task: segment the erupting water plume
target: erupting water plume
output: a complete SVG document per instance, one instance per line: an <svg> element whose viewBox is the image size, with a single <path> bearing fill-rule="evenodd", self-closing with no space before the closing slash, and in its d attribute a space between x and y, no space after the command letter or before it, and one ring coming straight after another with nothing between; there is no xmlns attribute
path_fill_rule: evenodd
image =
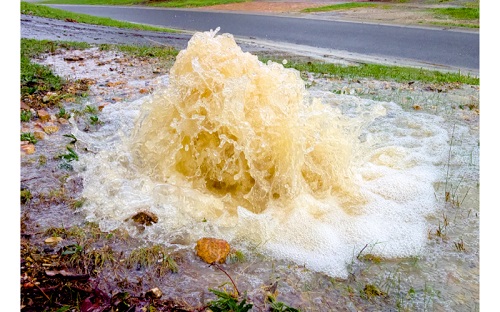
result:
<svg viewBox="0 0 500 312"><path fill-rule="evenodd" d="M102 230L111 230L121 226L130 215L145 208L155 213L160 221L143 232L130 232L148 239L174 245L190 245L203 236L224 238L242 249L251 248L274 258L305 264L309 269L341 277L347 277L346 263L366 244L373 244L370 253L387 257L409 256L418 253L424 245L427 231L424 217L436 207L433 184L442 174L436 166L446 154L447 134L440 126L438 117L413 112L407 113L394 103L385 103L322 92L308 93L298 71L271 62L264 64L251 54L242 52L231 35L216 35L217 31L194 34L186 50L180 52L171 70L166 87L139 101L103 110L101 119L105 121L101 136L77 133L81 140L89 142L99 151L96 155L82 156L84 184L83 194L88 200L83 208L90 220L99 222Z"/></svg>
<svg viewBox="0 0 500 312"><path fill-rule="evenodd" d="M352 148L357 140L356 134L344 131L347 121L335 110L307 97L304 84L297 71L284 69L282 65L272 62L267 65L260 62L256 56L242 52L231 36L223 35L214 38L213 34L199 33L193 36L187 49L179 54L170 74L170 84L164 91L156 94L150 103L143 108L141 119L134 138L134 153L142 168L157 181L164 182L185 178L198 190L207 191L223 197L227 207L233 209L240 205L254 212L262 212L271 201L288 201L301 194L312 194L316 197L324 197L335 193L339 199L354 199L358 193L351 172Z"/></svg>

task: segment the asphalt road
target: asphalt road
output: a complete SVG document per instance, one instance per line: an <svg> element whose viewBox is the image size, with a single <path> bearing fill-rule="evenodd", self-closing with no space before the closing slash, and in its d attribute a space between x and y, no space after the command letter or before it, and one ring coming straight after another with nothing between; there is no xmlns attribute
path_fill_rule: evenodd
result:
<svg viewBox="0 0 500 312"><path fill-rule="evenodd" d="M380 58L394 58L416 63L441 66L475 72L479 72L479 32L448 30L431 28L395 26L361 23L263 15L190 10L139 7L93 6L51 5L51 7L97 16L108 17L118 20L161 26L191 31L205 31L219 27L222 33L230 33L237 37L300 45Z"/></svg>

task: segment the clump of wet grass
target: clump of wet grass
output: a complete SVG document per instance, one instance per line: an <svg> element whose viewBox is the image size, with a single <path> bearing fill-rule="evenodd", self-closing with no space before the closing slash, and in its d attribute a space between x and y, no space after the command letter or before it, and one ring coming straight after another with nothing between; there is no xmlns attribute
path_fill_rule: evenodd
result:
<svg viewBox="0 0 500 312"><path fill-rule="evenodd" d="M169 250L165 246L159 245L154 245L147 247L141 247L133 250L127 258L126 263L128 267L138 266L139 267L147 267L156 266L158 274L161 276L169 271L173 273L178 273L178 266L174 259L170 254Z"/></svg>
<svg viewBox="0 0 500 312"><path fill-rule="evenodd" d="M60 107L59 110L59 112L54 115L58 118L60 118L69 119L70 115L66 110L64 107Z"/></svg>
<svg viewBox="0 0 500 312"><path fill-rule="evenodd" d="M213 293L217 298L217 299L208 302L207 306L211 311L218 312L232 311L235 312L245 312L251 310L254 304L248 303L246 298L238 298L238 296L232 293L225 291L221 291L214 289L209 289L209 291Z"/></svg>
<svg viewBox="0 0 500 312"><path fill-rule="evenodd" d="M290 306L283 302L277 300L274 295L269 294L266 299L266 300L269 304L269 308L271 312L299 312L301 311L297 309Z"/></svg>
<svg viewBox="0 0 500 312"><path fill-rule="evenodd" d="M458 242L454 242L454 244L455 248L459 251L464 252L466 251L465 246L463 240L464 239L460 239Z"/></svg>
<svg viewBox="0 0 500 312"><path fill-rule="evenodd" d="M237 250L231 250L229 254L228 253L227 262L230 263L240 263L245 261L246 259L245 255L241 251Z"/></svg>
<svg viewBox="0 0 500 312"><path fill-rule="evenodd" d="M63 83L62 78L54 74L48 67L37 64L32 62L26 55L22 54L21 57L21 95L30 95L43 92L52 91L56 91L61 90L62 84ZM21 51L23 51L23 47L21 47Z"/></svg>
<svg viewBox="0 0 500 312"><path fill-rule="evenodd" d="M82 208L86 200L86 198L81 198L79 199L74 199L72 200L70 205L72 209L77 209Z"/></svg>
<svg viewBox="0 0 500 312"><path fill-rule="evenodd" d="M66 148L67 152L59 155L58 158L64 160L68 162L74 161L78 161L79 159L78 155L74 150L74 149L68 146Z"/></svg>
<svg viewBox="0 0 500 312"><path fill-rule="evenodd" d="M371 299L375 297L383 296L383 297L387 296L387 293L381 290L380 289L380 288L373 284L366 284L361 294L361 297L363 297L367 299Z"/></svg>
<svg viewBox="0 0 500 312"><path fill-rule="evenodd" d="M20 140L23 141L28 141L29 143L36 144L38 141L35 137L33 133L29 132L24 132L26 133L21 133Z"/></svg>
<svg viewBox="0 0 500 312"><path fill-rule="evenodd" d="M32 115L31 111L27 110L21 110L20 116L21 120L21 122L29 122L31 120L32 116Z"/></svg>
<svg viewBox="0 0 500 312"><path fill-rule="evenodd" d="M21 189L20 194L20 200L22 204L26 204L27 203L32 199L32 195L30 190L26 189Z"/></svg>

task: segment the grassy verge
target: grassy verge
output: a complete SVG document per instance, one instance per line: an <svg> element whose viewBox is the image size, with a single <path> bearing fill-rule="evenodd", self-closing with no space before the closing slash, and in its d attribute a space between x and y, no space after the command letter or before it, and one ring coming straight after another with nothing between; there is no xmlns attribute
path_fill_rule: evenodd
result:
<svg viewBox="0 0 500 312"><path fill-rule="evenodd" d="M479 18L479 7L475 8L469 7L464 7L462 8L441 8L431 9L430 11L437 15L438 16L450 18L460 20L478 20Z"/></svg>
<svg viewBox="0 0 500 312"><path fill-rule="evenodd" d="M372 3L358 2L355 2L351 3L345 3L332 5L324 6L313 8L308 8L301 11L307 13L316 12L322 12L338 10L345 10L359 8L372 7L376 7L379 5Z"/></svg>
<svg viewBox="0 0 500 312"><path fill-rule="evenodd" d="M91 5L148 5L152 6L173 7L198 7L215 5L222 4L245 2L249 0L167 0L161 1L163 0L47 0L42 3L53 4L68 4Z"/></svg>
<svg viewBox="0 0 500 312"><path fill-rule="evenodd" d="M166 28L132 23L119 21L109 18L97 17L84 14L80 14L52 8L42 5L24 2L21 2L21 14L33 15L42 17L75 22L89 24L113 27L142 30L168 32L175 32L175 30Z"/></svg>
<svg viewBox="0 0 500 312"><path fill-rule="evenodd" d="M388 80L405 83L417 81L428 83L460 83L472 85L479 85L479 78L469 75L465 75L458 73L435 71L410 67L390 66L371 64L352 65L348 66L328 63L314 62L300 62L290 61L283 66L290 68L294 68L302 72L308 72L322 74L351 79L367 78L379 80ZM269 58L261 58L262 62L266 62ZM276 62L281 62L278 60L270 59Z"/></svg>

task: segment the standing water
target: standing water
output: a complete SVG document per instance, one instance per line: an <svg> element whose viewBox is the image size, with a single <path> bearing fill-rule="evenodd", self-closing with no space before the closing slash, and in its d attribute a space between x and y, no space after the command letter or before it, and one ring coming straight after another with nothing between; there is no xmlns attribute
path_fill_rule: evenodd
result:
<svg viewBox="0 0 500 312"><path fill-rule="evenodd" d="M449 159L450 138L442 117L416 112L405 112L399 105L320 91L307 90L298 72L273 62L261 63L256 56L242 52L231 35L218 35L213 31L195 34L184 51L180 52L163 88L142 99L103 111L100 117L104 124L99 133L87 133L74 129L75 136L96 154L81 155L79 167L84 182L83 197L88 198L83 208L89 221L98 222L103 232L126 227L131 235L183 250L192 248L200 237L225 238L233 246L247 254L260 254L266 258L295 264L330 278L347 279L352 271L352 260L369 245L369 255L383 259L419 258L429 246L430 221L441 203L435 194L440 182L445 180L444 166ZM158 215L159 222L140 231L125 220L144 209Z"/></svg>

